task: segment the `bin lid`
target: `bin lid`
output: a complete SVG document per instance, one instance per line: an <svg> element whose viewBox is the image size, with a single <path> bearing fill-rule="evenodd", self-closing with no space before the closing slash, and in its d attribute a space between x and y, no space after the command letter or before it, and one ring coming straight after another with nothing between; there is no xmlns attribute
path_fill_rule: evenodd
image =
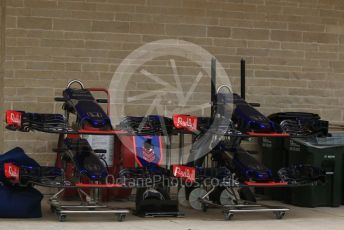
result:
<svg viewBox="0 0 344 230"><path fill-rule="evenodd" d="M342 134L335 134L330 137L319 137L299 138L292 138L293 141L302 145L305 145L311 147L320 149L324 148L343 147L344 145L344 133L340 133Z"/></svg>

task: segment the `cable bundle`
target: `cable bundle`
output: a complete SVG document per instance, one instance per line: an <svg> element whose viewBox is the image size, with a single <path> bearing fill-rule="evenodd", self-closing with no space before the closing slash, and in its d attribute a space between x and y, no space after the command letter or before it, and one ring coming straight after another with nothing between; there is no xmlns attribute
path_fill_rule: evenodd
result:
<svg viewBox="0 0 344 230"><path fill-rule="evenodd" d="M329 121L321 120L318 114L298 112L282 112L269 115L269 119L277 125L279 125L283 132L296 136L306 136L311 135L320 136L328 136L328 131Z"/></svg>
<svg viewBox="0 0 344 230"><path fill-rule="evenodd" d="M311 183L315 184L320 183L325 183L326 175L325 171L320 168L309 165L305 165L299 164L301 165L293 165L289 167L283 168L278 171L278 174L280 178L283 182L287 182L290 184L304 184Z"/></svg>
<svg viewBox="0 0 344 230"><path fill-rule="evenodd" d="M307 128L307 127L302 125L298 120L283 120L280 124L281 129L282 127L283 132L294 135L295 136L304 136L312 134L312 131Z"/></svg>

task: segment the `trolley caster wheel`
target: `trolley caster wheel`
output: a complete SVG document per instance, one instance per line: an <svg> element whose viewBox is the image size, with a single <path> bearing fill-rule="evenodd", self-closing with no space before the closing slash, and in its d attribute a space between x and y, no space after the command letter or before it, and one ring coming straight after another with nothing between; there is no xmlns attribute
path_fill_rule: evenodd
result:
<svg viewBox="0 0 344 230"><path fill-rule="evenodd" d="M207 212L208 208L209 207L205 204L202 204L202 210L203 212Z"/></svg>
<svg viewBox="0 0 344 230"><path fill-rule="evenodd" d="M58 214L58 219L60 222L64 222L66 220L67 216L64 214Z"/></svg>
<svg viewBox="0 0 344 230"><path fill-rule="evenodd" d="M232 219L234 215L233 213L228 212L224 212L224 219L228 221Z"/></svg>
<svg viewBox="0 0 344 230"><path fill-rule="evenodd" d="M284 211L280 211L278 212L274 212L274 214L276 218L277 219L281 219L285 216L285 212Z"/></svg>
<svg viewBox="0 0 344 230"><path fill-rule="evenodd" d="M125 220L126 214L118 214L117 217L117 221L119 222L123 222Z"/></svg>

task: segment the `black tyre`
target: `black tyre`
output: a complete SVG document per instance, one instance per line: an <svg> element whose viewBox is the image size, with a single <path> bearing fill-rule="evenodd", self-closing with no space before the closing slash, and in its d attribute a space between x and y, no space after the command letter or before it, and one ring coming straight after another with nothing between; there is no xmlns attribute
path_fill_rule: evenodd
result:
<svg viewBox="0 0 344 230"><path fill-rule="evenodd" d="M242 188L239 190L239 194L241 199L246 201L253 202L255 203L256 201L255 195L254 194L250 189L246 187L247 188Z"/></svg>

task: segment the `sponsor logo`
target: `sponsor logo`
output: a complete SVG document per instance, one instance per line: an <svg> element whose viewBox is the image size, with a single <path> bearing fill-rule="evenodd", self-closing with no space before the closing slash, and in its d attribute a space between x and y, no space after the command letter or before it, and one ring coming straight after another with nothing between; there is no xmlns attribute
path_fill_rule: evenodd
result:
<svg viewBox="0 0 344 230"><path fill-rule="evenodd" d="M195 177L196 171L195 173L195 168L191 167L184 166L180 165L173 165L173 174L175 177L184 179L188 181L193 182L195 181Z"/></svg>
<svg viewBox="0 0 344 230"><path fill-rule="evenodd" d="M19 128L21 125L22 113L18 111L11 110L7 110L6 113L6 123L9 125L16 126L14 127Z"/></svg>
<svg viewBox="0 0 344 230"><path fill-rule="evenodd" d="M173 115L173 119L174 125L176 128L183 128L188 130L193 131L197 130L197 117L195 116L182 115L176 114L178 115Z"/></svg>
<svg viewBox="0 0 344 230"><path fill-rule="evenodd" d="M18 183L19 181L19 171L20 173L19 167L11 163L5 163L4 165L5 177L8 179L12 180L13 182Z"/></svg>
<svg viewBox="0 0 344 230"><path fill-rule="evenodd" d="M143 159L148 162L150 163L154 162L155 158L154 148L153 150L152 148L150 149L143 148Z"/></svg>

